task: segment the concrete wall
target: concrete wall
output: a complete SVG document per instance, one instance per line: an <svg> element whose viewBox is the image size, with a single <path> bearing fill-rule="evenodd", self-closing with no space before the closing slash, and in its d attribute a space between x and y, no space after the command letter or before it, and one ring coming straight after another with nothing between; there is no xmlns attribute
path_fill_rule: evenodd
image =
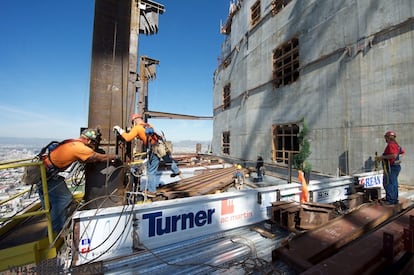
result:
<svg viewBox="0 0 414 275"><path fill-rule="evenodd" d="M297 122L304 118L310 128L311 155L309 159L314 170L334 175L339 167L351 174L367 171L366 163L372 161L375 152L382 153L385 147L383 135L388 129L397 132L397 141L408 151L403 160L400 183L414 184L414 169L410 169L414 162L414 2L410 0L346 0L342 1L316 0L294 0L275 16L270 15L271 0L261 0L261 22L254 28L250 27L250 8L256 0L243 0L239 12L234 16L230 33L223 44L223 60L231 55L231 62L227 68L220 66L214 74L214 116L213 153L221 156L221 140L223 131L231 131L230 157L254 161L259 154L263 156L266 162L271 163L272 125ZM272 82L272 51L295 36L299 38L300 79L289 85L274 89ZM231 84L231 107L225 110L221 109L223 86ZM343 157L347 155L348 161Z"/></svg>

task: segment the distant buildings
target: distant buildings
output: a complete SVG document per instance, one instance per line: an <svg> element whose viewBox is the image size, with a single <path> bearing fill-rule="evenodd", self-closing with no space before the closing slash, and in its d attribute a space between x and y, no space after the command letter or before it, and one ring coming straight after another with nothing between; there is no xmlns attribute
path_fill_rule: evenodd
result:
<svg viewBox="0 0 414 275"><path fill-rule="evenodd" d="M305 121L310 129L309 137L311 154L309 160L314 170L329 174L353 174L374 169L374 153L381 154L385 146L383 135L388 129L397 132L397 139L407 152L403 160L400 182L413 184L414 170L408 168L413 166L414 136L414 2L410 0L393 1L383 0L355 0L333 1L305 0L245 0L232 2L232 8L226 23L220 30L227 37L222 46L222 60L214 75L214 123L212 148L213 154L239 160L254 161L260 154L268 164L288 165L289 155L300 151L297 136Z"/></svg>
<svg viewBox="0 0 414 275"><path fill-rule="evenodd" d="M10 169L4 169L0 170L0 201L4 201L17 194L31 188L29 186L22 185L21 180L23 172L23 168L12 168ZM14 144L7 142L2 143L3 140L0 139L0 163L5 163L13 161L33 158L40 145L32 144ZM28 197L28 193L15 199L11 200L4 204L0 205L0 217L8 217L12 216L34 201L38 199L38 196L36 192L32 192L30 198Z"/></svg>

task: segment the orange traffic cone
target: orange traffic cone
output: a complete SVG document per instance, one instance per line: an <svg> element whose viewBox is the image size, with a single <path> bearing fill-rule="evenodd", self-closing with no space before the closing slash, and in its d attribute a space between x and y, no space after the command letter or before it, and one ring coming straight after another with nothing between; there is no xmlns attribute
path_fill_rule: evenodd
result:
<svg viewBox="0 0 414 275"><path fill-rule="evenodd" d="M300 201L301 203L308 202L308 189L305 177L304 176L304 172L300 170L298 172L298 177L299 181L302 185L302 191L300 197Z"/></svg>

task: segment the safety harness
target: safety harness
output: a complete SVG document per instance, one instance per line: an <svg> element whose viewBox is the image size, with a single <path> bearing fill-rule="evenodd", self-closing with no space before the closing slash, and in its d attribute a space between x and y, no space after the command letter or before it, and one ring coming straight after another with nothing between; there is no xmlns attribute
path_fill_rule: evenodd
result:
<svg viewBox="0 0 414 275"><path fill-rule="evenodd" d="M40 150L40 152L35 156L40 160L42 160L44 165L45 165L48 178L60 172L64 171L67 167L61 168L60 168L53 164L53 163L50 157L51 152L55 150L58 147L66 143L72 142L75 141L81 141L77 139L67 139L60 142L56 141L52 141Z"/></svg>
<svg viewBox="0 0 414 275"><path fill-rule="evenodd" d="M387 182L385 183L388 184L389 182L389 175L391 167L391 166L395 165L399 165L400 163L399 157L402 151L402 150L401 146L398 146L398 153L395 159L394 160L392 165L389 163L391 163L391 159L383 159L382 163L384 174L387 176L385 177Z"/></svg>
<svg viewBox="0 0 414 275"><path fill-rule="evenodd" d="M46 168L46 174L47 180L57 175L59 172L64 171L67 167L63 169L59 168L54 165L50 159L50 153L54 150L59 146L66 143L73 141L78 141L75 139L68 139L60 142L52 141L47 145L41 149L39 153L32 159L32 162L37 162L42 161ZM24 170L22 180L26 185L32 185L30 192L31 193L33 189L33 185L37 184L37 185L41 184L41 175L40 168L37 164L33 166L26 166Z"/></svg>

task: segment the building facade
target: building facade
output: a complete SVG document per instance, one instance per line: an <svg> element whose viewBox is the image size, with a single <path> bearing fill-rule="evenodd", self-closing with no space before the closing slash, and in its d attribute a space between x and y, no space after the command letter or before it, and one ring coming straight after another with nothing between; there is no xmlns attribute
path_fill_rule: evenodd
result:
<svg viewBox="0 0 414 275"><path fill-rule="evenodd" d="M389 1L385 0L243 0L231 4L227 20L221 29L225 39L222 45L222 59L214 74L214 93L213 97L214 115L212 150L214 154L240 161L255 161L258 155L262 156L266 163L284 166L288 165L290 157L301 151L297 136L305 124L309 130L310 154L308 160L314 171L332 175L341 174L349 175L375 170L375 153L381 155L386 145L383 136L389 129L396 132L398 141L408 152L402 159L402 171L399 178L401 183L414 184L414 169L410 169L414 162L414 2L410 0Z"/></svg>

